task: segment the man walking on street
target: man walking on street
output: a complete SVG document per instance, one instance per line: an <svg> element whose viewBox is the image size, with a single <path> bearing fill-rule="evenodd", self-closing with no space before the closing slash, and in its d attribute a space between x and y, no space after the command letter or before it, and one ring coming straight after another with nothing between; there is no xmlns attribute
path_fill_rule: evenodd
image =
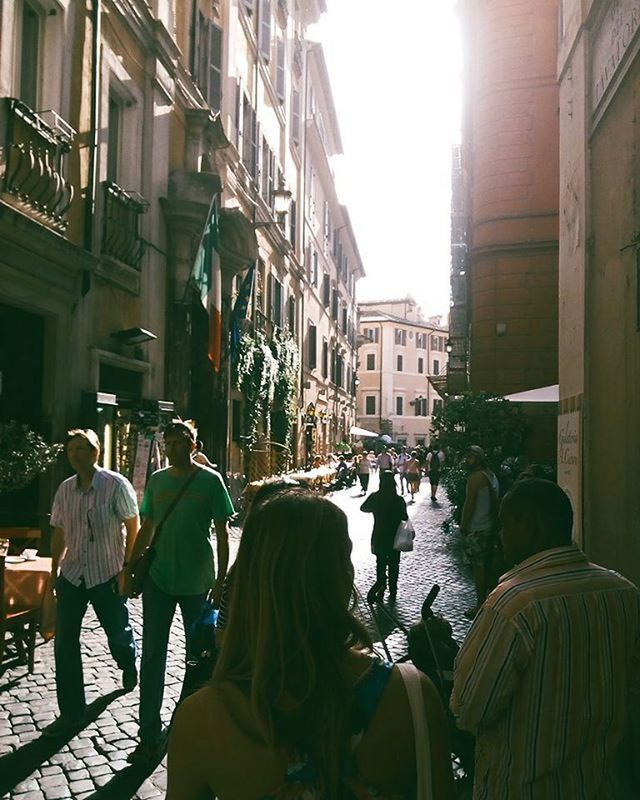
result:
<svg viewBox="0 0 640 800"><path fill-rule="evenodd" d="M505 560L515 567L505 574L483 605L457 657L451 707L460 727L476 734L475 800L610 800L635 796L638 784L623 786L621 767L637 767L639 753L631 753L625 762L618 759L626 728L640 706L640 593L634 585L614 572L589 562L583 552L571 541L573 514L568 497L556 484L538 478L518 482L502 501L500 516Z"/></svg>
<svg viewBox="0 0 640 800"><path fill-rule="evenodd" d="M52 571L47 591L57 595L56 632L54 646L57 698L61 716L43 731L49 736L68 735L83 722L86 706L80 646L81 625L87 606L91 604L106 635L111 654L122 672L122 686L130 692L138 682L135 661L136 651L124 593L125 585L124 569L132 551L139 525L137 499L132 486L124 476L98 466L100 444L95 431L76 429L68 433L66 450L69 461L76 474L63 482L57 490L52 507L51 522L53 528L52 551Z"/></svg>
<svg viewBox="0 0 640 800"><path fill-rule="evenodd" d="M379 472L386 471L393 471L395 467L395 462L393 457L389 451L386 446L377 457L376 461Z"/></svg>
<svg viewBox="0 0 640 800"><path fill-rule="evenodd" d="M497 525L499 484L495 475L488 466L484 451L479 446L473 445L465 451L465 464L469 472L466 489L466 495L461 518L460 531L463 537L463 548L465 556L472 569L478 604L464 613L467 618L473 619L488 593L497 583L497 574L496 570L498 539Z"/></svg>
<svg viewBox="0 0 640 800"><path fill-rule="evenodd" d="M180 421L169 424L164 433L166 454L171 466L154 473L149 480L141 508L143 522L132 559L132 564L156 536L155 555L142 593L143 611L143 638L140 683L140 742L128 759L131 763L145 765L157 763L163 752L161 713L169 636L176 605L180 606L188 649L190 630L198 616L208 595L218 605L228 564L229 549L227 520L235 513L230 498L219 473L209 468L195 464L193 458L196 448L196 434L193 428ZM218 563L215 571L211 535L212 522L215 527ZM186 672L181 696L181 700L197 688L189 685L189 678Z"/></svg>

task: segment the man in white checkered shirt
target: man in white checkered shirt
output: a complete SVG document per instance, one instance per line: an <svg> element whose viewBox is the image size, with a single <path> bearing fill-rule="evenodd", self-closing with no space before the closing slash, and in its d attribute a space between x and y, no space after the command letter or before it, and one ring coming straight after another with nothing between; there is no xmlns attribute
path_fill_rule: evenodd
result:
<svg viewBox="0 0 640 800"><path fill-rule="evenodd" d="M87 606L91 604L106 635L111 653L122 673L123 688L129 692L137 685L136 650L126 602L124 570L139 528L138 504L135 492L129 481L121 475L98 466L100 444L96 432L89 430L76 429L68 432L66 450L69 461L76 474L64 481L57 490L52 507L51 522L53 529L52 554L52 571L48 591L55 592L57 599L56 634L54 646L56 670L56 686L60 717L44 730L45 735L63 736L72 732L82 724L86 707L80 647L81 625Z"/></svg>

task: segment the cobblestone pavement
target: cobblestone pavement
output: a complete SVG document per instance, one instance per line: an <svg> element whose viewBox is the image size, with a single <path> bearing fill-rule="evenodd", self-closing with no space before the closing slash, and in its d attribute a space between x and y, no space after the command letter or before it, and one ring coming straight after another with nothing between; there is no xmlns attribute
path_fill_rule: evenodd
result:
<svg viewBox="0 0 640 800"><path fill-rule="evenodd" d="M120 675L108 652L105 638L90 608L85 618L82 641L84 670L90 721L79 733L68 741L41 737L40 730L55 718L57 712L53 663L53 643L37 646L35 673L29 677L25 667L9 668L0 677L0 797L24 800L63 800L67 798L95 798L115 800L163 798L166 784L165 759L150 773L127 764L126 756L136 745L138 690L125 695L120 688ZM469 625L461 612L473 603L473 594L469 577L448 537L440 529L448 513L447 503L431 506L428 482L424 482L419 499L408 509L417 533L414 552L402 554L398 597L395 613L403 623L410 624L418 618L422 601L435 581L442 587L434 608L449 619L459 640L463 638ZM357 585L363 597L374 580L375 561L370 552L371 515L360 513L359 507L363 499L355 486L331 497L349 516ZM171 634L163 715L167 724L180 691L183 670L184 642L178 614ZM383 628L394 659L406 650L405 637L385 624ZM132 622L137 641L141 641L141 601L135 600L130 603ZM235 529L232 533L232 555L236 551L240 533ZM370 616L365 603L361 603L363 618L371 624ZM372 475L372 490L376 480Z"/></svg>

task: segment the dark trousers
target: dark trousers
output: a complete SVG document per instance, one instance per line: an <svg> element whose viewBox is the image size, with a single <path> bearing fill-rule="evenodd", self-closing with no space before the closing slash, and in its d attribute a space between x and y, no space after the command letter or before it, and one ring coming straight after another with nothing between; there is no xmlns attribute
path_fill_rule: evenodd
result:
<svg viewBox="0 0 640 800"><path fill-rule="evenodd" d="M180 607L185 633L185 649L188 653L188 637L191 628L198 618L206 598L206 594L176 596L165 593L148 577L142 596L143 604L143 638L140 677L140 741L154 742L159 739L162 731L161 714L169 637L176 606ZM180 701L197 689L197 684L192 686L189 680L189 669L185 673Z"/></svg>
<svg viewBox="0 0 640 800"><path fill-rule="evenodd" d="M368 489L369 481L369 473L359 473L358 476L361 486L363 492L366 493Z"/></svg>
<svg viewBox="0 0 640 800"><path fill-rule="evenodd" d="M106 635L111 654L121 670L132 667L135 663L136 650L126 600L118 593L117 578L89 589L83 583L77 587L60 575L56 582L57 607L54 649L56 672L56 684L58 704L62 716L77 717L82 715L86 706L80 645L81 627L88 604L91 604Z"/></svg>
<svg viewBox="0 0 640 800"><path fill-rule="evenodd" d="M396 594L398 585L400 557L401 552L394 550L385 554L376 554L376 581L369 591L370 597L380 592L384 592L387 585L387 571L388 573L389 589L391 593Z"/></svg>

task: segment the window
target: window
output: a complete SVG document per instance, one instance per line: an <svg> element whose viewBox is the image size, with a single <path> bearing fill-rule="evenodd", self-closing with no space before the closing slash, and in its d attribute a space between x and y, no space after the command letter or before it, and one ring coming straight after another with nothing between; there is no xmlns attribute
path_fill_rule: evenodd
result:
<svg viewBox="0 0 640 800"><path fill-rule="evenodd" d="M323 303L326 308L329 308L331 300L331 294L330 277L328 273L324 273L323 277L322 290L322 295Z"/></svg>
<svg viewBox="0 0 640 800"><path fill-rule="evenodd" d="M376 396L365 396L365 415L376 415Z"/></svg>
<svg viewBox="0 0 640 800"><path fill-rule="evenodd" d="M295 87L292 91L291 100L291 139L295 145L300 145L300 130L301 126L300 109L300 93Z"/></svg>
<svg viewBox="0 0 640 800"><path fill-rule="evenodd" d="M344 387L345 371L345 365L344 356L340 356L336 358L336 383L338 387L342 388Z"/></svg>
<svg viewBox="0 0 640 800"><path fill-rule="evenodd" d="M334 347L331 352L330 375L330 381L335 384L336 380L336 371L337 353L337 349Z"/></svg>
<svg viewBox="0 0 640 800"><path fill-rule="evenodd" d="M328 376L328 343L326 339L323 339L322 350L322 354L321 371L322 377L326 379Z"/></svg>
<svg viewBox="0 0 640 800"><path fill-rule="evenodd" d="M273 276L270 276L270 292L269 317L274 324L281 327L282 325L283 284L278 279Z"/></svg>
<svg viewBox="0 0 640 800"><path fill-rule="evenodd" d="M347 306L343 306L342 310L341 319L341 326L342 332L346 334L348 327L348 310Z"/></svg>
<svg viewBox="0 0 640 800"><path fill-rule="evenodd" d="M440 373L440 362L438 359L434 359L433 364L433 374L435 375L439 375Z"/></svg>
<svg viewBox="0 0 640 800"><path fill-rule="evenodd" d="M402 416L404 412L404 401L403 397L396 397L396 413L398 416Z"/></svg>
<svg viewBox="0 0 640 800"><path fill-rule="evenodd" d="M122 114L123 110L119 98L111 91L109 91L108 108L107 151L107 180L117 184L119 179L120 153L121 132L122 124Z"/></svg>
<svg viewBox="0 0 640 800"><path fill-rule="evenodd" d="M424 447L426 441L425 437L416 437L415 441L416 445L417 446Z"/></svg>
<svg viewBox="0 0 640 800"><path fill-rule="evenodd" d="M431 348L436 351L443 352L444 350L444 344L445 340L444 337L432 335L431 338Z"/></svg>
<svg viewBox="0 0 640 800"><path fill-rule="evenodd" d="M367 354L366 359L366 367L367 371L374 371L375 369L375 354L371 353L372 354Z"/></svg>
<svg viewBox="0 0 640 800"><path fill-rule="evenodd" d="M363 328L363 335L368 338L371 342L378 343L379 339L380 328Z"/></svg>
<svg viewBox="0 0 640 800"><path fill-rule="evenodd" d="M443 405L443 400L441 399L434 399L433 404L433 413L437 410L442 409Z"/></svg>
<svg viewBox="0 0 640 800"><path fill-rule="evenodd" d="M417 362L417 372L420 374L424 374L424 360L422 357L418 357Z"/></svg>
<svg viewBox="0 0 640 800"><path fill-rule="evenodd" d="M398 354L397 357L396 371L399 372L403 372L403 355Z"/></svg>
<svg viewBox="0 0 640 800"><path fill-rule="evenodd" d="M261 195L269 205L273 196L274 180L274 175L276 168L276 161L275 156L268 145L265 137L262 135L262 147L261 184Z"/></svg>
<svg viewBox="0 0 640 800"><path fill-rule="evenodd" d="M40 16L30 3L23 0L21 19L19 50L20 54L19 59L18 94L20 99L32 109L37 111L38 105L38 98L40 58L40 40L41 34L40 30L41 20Z"/></svg>
<svg viewBox="0 0 640 800"><path fill-rule="evenodd" d="M276 45L276 73L275 86L277 96L281 104L284 104L285 96L285 47L284 42L280 39L278 39Z"/></svg>
<svg viewBox="0 0 640 800"><path fill-rule="evenodd" d="M257 178L258 156L258 136L256 114L249 100L245 95L243 99L243 128L242 157L244 165L249 173L253 178Z"/></svg>
<svg viewBox="0 0 640 800"><path fill-rule="evenodd" d="M336 322L338 321L339 311L339 307L338 292L336 288L332 288L332 294L331 313L332 319Z"/></svg>
<svg viewBox="0 0 640 800"><path fill-rule="evenodd" d="M270 62L271 52L271 0L260 0L259 30L258 35L259 50L262 57L266 62Z"/></svg>
<svg viewBox="0 0 640 800"><path fill-rule="evenodd" d="M317 328L312 322L308 322L308 333L307 338L308 352L307 365L310 370L316 369L317 363Z"/></svg>
<svg viewBox="0 0 640 800"><path fill-rule="evenodd" d="M428 416L428 400L420 395L414 399L414 408L416 416Z"/></svg>
<svg viewBox="0 0 640 800"><path fill-rule="evenodd" d="M291 295L288 300L287 324L290 332L293 335L295 335L296 327L296 303L295 296Z"/></svg>
<svg viewBox="0 0 640 800"><path fill-rule="evenodd" d="M416 347L419 349L426 349L426 343L427 335L424 333L416 333Z"/></svg>
<svg viewBox="0 0 640 800"><path fill-rule="evenodd" d="M406 346L406 330L395 328L395 341L396 345Z"/></svg>
<svg viewBox="0 0 640 800"><path fill-rule="evenodd" d="M198 26L194 36L195 46L192 61L192 73L198 87L209 106L215 111L219 111L221 107L222 93L222 29L199 13L198 18Z"/></svg>

